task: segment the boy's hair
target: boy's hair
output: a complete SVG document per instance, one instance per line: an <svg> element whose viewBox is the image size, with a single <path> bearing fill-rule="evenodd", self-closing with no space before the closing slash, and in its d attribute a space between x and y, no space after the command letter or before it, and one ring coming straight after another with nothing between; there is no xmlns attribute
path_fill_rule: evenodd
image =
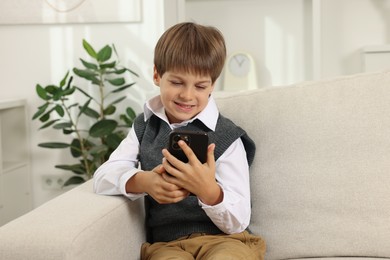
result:
<svg viewBox="0 0 390 260"><path fill-rule="evenodd" d="M161 77L167 71L181 71L194 73L202 76L206 75L211 77L213 84L219 76L223 68L226 57L226 47L223 35L219 30L214 27L198 25L194 23L186 22L177 24L168 29L160 38L155 47L154 60L154 64L157 71Z"/></svg>

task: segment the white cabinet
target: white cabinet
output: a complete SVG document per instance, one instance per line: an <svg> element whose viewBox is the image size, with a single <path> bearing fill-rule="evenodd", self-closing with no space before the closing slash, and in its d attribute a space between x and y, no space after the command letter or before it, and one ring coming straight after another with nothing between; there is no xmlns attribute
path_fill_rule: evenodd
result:
<svg viewBox="0 0 390 260"><path fill-rule="evenodd" d="M26 105L24 100L9 100L7 101L0 101L0 226L24 214L32 209L32 197L31 186L30 167L28 147L28 136L26 110Z"/></svg>
<svg viewBox="0 0 390 260"><path fill-rule="evenodd" d="M378 45L376 46L368 46L364 48L363 48L362 52L363 58L363 71L366 72L371 72L380 70L389 69L390 67L390 45Z"/></svg>

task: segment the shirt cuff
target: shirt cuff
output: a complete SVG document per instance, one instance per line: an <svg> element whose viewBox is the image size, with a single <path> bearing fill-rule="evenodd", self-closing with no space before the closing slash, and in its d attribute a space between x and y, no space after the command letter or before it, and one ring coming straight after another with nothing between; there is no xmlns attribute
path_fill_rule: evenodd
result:
<svg viewBox="0 0 390 260"><path fill-rule="evenodd" d="M133 177L136 173L140 171L141 170L136 168L131 170L130 170L121 176L120 180L119 181L119 185L121 194L123 194L123 195L131 200L135 200L145 196L146 195L148 194L144 193L127 193L126 190L126 184L129 179Z"/></svg>
<svg viewBox="0 0 390 260"><path fill-rule="evenodd" d="M225 212L226 212L226 208L225 203L230 200L227 198L228 194L228 193L225 192L222 186L218 183L219 187L220 186L223 193L223 201L218 204L212 206L204 203L199 199L198 200L199 205L205 210L205 211L214 215L219 215Z"/></svg>

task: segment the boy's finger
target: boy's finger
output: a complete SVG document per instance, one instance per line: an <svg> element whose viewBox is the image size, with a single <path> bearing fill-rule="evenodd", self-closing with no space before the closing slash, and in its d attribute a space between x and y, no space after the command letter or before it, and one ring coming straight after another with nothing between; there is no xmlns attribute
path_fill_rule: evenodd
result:
<svg viewBox="0 0 390 260"><path fill-rule="evenodd" d="M175 168L173 167L171 163L170 164L166 158L163 158L163 166L165 170L165 172L171 174L171 175L175 173L173 172Z"/></svg>
<svg viewBox="0 0 390 260"><path fill-rule="evenodd" d="M170 164L176 167L178 167L181 162L179 159L178 159L173 155L166 149L163 149L162 152L163 155Z"/></svg>
<svg viewBox="0 0 390 260"><path fill-rule="evenodd" d="M207 155L207 161L208 165L213 166L214 168L215 162L215 155L214 157L215 144L213 143L208 146Z"/></svg>
<svg viewBox="0 0 390 260"><path fill-rule="evenodd" d="M165 172L165 167L164 169L163 165L159 164L161 165L156 166L153 170L155 172L159 174L161 174Z"/></svg>
<svg viewBox="0 0 390 260"><path fill-rule="evenodd" d="M178 143L180 147L181 148L188 159L189 161L193 161L194 159L198 159L193 151L187 144L187 143L182 140L181 139Z"/></svg>

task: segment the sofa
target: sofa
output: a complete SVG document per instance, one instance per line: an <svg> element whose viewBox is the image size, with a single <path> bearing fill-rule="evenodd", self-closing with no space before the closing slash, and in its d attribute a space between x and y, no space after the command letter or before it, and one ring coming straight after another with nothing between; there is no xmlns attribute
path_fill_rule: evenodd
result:
<svg viewBox="0 0 390 260"><path fill-rule="evenodd" d="M314 258L341 259L390 259L390 71L378 71L296 84L230 93L216 94L218 104L222 113L244 128L257 144L257 151L251 171L252 217L249 230L263 237L267 244L266 260ZM139 259L139 249L145 238L143 200L130 201L121 196L105 196L93 194L91 180L0 227L0 259L73 259L116 259Z"/></svg>

